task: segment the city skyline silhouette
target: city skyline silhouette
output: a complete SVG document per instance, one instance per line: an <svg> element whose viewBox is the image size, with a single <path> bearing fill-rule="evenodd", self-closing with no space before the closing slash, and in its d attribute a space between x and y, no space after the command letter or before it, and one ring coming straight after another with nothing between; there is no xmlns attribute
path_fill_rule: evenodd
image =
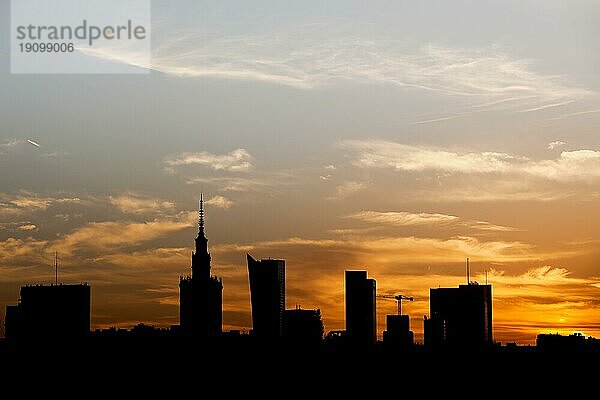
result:
<svg viewBox="0 0 600 400"><path fill-rule="evenodd" d="M298 305L286 311L286 260L267 258L255 260L250 254L246 254L248 269L252 324L250 335L262 341L276 343L289 340L297 344L320 343L323 339L330 344L338 342L353 346L374 346L378 340L377 318L377 299L394 299L397 303L397 314L386 314L386 326L381 338L387 349L410 351L416 344L432 351L455 349L478 351L493 349L493 302L492 285L479 283L471 279L471 268L468 257L466 261L466 283L454 288L430 288L430 313L423 317L424 341L415 343L414 334L410 329L410 316L402 312L401 301L415 299L401 294L394 295L378 295L376 279L367 278L368 271L345 270L345 329L327 333L322 322L320 309L304 310ZM112 328L90 330L90 313L91 291L87 283L66 285L58 282L58 258L55 253L55 283L48 285L26 285L21 288L18 304L6 306L4 331L9 343L53 339L82 339L92 335L124 337L126 330ZM174 336L202 340L226 336L235 337L241 335L239 330L223 331L223 280L211 274L211 260L205 228L204 193L199 198L197 237L191 259L192 275L179 277L179 323L162 332L142 322L130 328L134 337ZM576 332L567 336L543 333L535 336L539 348L551 351L596 349L600 341Z"/></svg>
<svg viewBox="0 0 600 400"><path fill-rule="evenodd" d="M278 324L288 319L316 336L320 324L341 342L346 325L346 271L365 271L376 283L375 337L382 342L385 336L398 347L426 342L424 315L439 328L431 309L439 289L492 285L492 342L534 346L538 334L600 336L600 101L599 2L586 0L523 0L332 1L272 2L178 0L174 3L140 0L152 10L146 29L152 57L143 60L127 46L109 49L98 39L92 52L76 50L75 59L137 74L26 74L13 70L15 27L41 21L15 21L10 0L0 2L0 102L0 326L7 317L7 306L17 304L23 286L57 283L76 285L86 282L91 286L90 329L170 328L181 323L183 330L247 334L253 328L253 307L248 260L285 260L285 302L278 305ZM132 27L141 24L129 15L116 15L113 22L76 14L78 26L84 18L92 27L132 20ZM199 236L197 200L204 192L205 232ZM187 311L204 305L210 326ZM461 315L439 308L439 318L461 320ZM409 297L398 314L397 295ZM36 9L14 0L24 14ZM53 21L49 13L47 26L63 26L66 21ZM461 303L461 295L450 295L450 302ZM470 278L466 277L465 260L470 259Z"/></svg>

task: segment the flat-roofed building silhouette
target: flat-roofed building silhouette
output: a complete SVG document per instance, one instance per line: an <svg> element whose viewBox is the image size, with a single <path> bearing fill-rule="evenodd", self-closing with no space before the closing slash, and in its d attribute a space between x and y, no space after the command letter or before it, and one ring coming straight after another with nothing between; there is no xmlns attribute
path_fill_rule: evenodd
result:
<svg viewBox="0 0 600 400"><path fill-rule="evenodd" d="M251 299L252 321L252 331L255 336L264 338L269 337L282 337L284 326L285 298L285 260L274 259L270 259L255 260L251 255L247 254L247 258Z"/></svg>
<svg viewBox="0 0 600 400"><path fill-rule="evenodd" d="M367 278L367 271L346 270L345 273L345 302L346 332L348 339L352 342L370 344L375 343L376 339L376 280Z"/></svg>
<svg viewBox="0 0 600 400"><path fill-rule="evenodd" d="M470 283L454 288L440 288L430 289L430 318L425 320L425 345L434 348L444 347L467 348L480 348L493 343L492 326L492 296L491 285L481 285L474 283Z"/></svg>
<svg viewBox="0 0 600 400"><path fill-rule="evenodd" d="M410 319L409 315L386 315L386 331L383 332L383 340L384 344L397 348L408 348L414 344L414 335L410 328Z"/></svg>
<svg viewBox="0 0 600 400"><path fill-rule="evenodd" d="M284 337L288 340L295 342L308 343L315 343L320 342L323 338L324 332L324 328L321 316L321 313L319 309L313 310L298 308L285 310L284 319Z"/></svg>
<svg viewBox="0 0 600 400"><path fill-rule="evenodd" d="M71 339L82 338L88 336L90 332L90 304L91 290L89 284L77 284L73 285L59 284L51 285L30 285L21 287L19 304L7 307L5 326L6 339L41 339L48 338Z"/></svg>

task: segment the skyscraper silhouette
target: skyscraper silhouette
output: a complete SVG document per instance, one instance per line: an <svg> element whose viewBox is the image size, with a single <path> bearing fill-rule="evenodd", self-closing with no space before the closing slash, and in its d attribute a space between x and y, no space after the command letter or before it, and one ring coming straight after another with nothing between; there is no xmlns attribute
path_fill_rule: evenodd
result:
<svg viewBox="0 0 600 400"><path fill-rule="evenodd" d="M47 338L70 339L82 338L88 335L90 331L90 302L91 290L89 285L85 284L70 285L55 284L51 285L31 285L20 287L20 297L18 305L7 307L6 320L6 338L11 339L40 339Z"/></svg>
<svg viewBox="0 0 600 400"><path fill-rule="evenodd" d="M492 331L492 298L491 285L481 285L471 282L469 284L461 285L457 288L442 288L430 289L430 319L425 319L425 345L432 348L447 347L476 349L491 344L493 340Z"/></svg>
<svg viewBox="0 0 600 400"><path fill-rule="evenodd" d="M269 259L255 260L251 255L247 254L252 313L253 332L257 337L268 338L280 337L283 333L285 306L285 260Z"/></svg>
<svg viewBox="0 0 600 400"><path fill-rule="evenodd" d="M199 206L199 228L198 235L195 241L195 250L192 254L192 275L180 278L180 323L182 332L186 335L201 336L216 336L222 334L222 299L223 285L221 279L211 275L211 257L208 251L208 240L205 234L203 195L201 195Z"/></svg>
<svg viewBox="0 0 600 400"><path fill-rule="evenodd" d="M376 339L376 280L367 278L367 271L345 271L346 325L346 332L349 339L354 343L369 344L375 343Z"/></svg>
<svg viewBox="0 0 600 400"><path fill-rule="evenodd" d="M298 307L294 309L285 310L284 321L284 335L286 339L294 342L305 343L318 343L323 339L324 329L320 309L312 310L302 309Z"/></svg>

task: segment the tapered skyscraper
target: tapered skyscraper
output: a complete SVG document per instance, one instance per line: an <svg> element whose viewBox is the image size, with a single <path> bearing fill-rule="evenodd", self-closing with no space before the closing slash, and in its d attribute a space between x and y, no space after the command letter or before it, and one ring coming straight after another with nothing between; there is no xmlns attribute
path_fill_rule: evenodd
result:
<svg viewBox="0 0 600 400"><path fill-rule="evenodd" d="M264 338L275 338L283 336L285 304L285 260L269 259L256 260L248 254L247 255L251 300L253 332L257 337Z"/></svg>
<svg viewBox="0 0 600 400"><path fill-rule="evenodd" d="M223 285L221 279L211 275L211 257L208 251L208 240L205 234L203 195L201 195L199 206L199 228L198 235L195 241L195 250L192 254L192 275L180 279L180 324L183 334L197 336L216 336L222 333L222 297Z"/></svg>

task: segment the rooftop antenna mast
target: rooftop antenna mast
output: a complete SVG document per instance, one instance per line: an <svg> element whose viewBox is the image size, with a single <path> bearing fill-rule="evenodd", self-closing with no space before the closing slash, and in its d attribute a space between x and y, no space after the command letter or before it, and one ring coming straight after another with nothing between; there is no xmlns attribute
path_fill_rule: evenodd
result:
<svg viewBox="0 0 600 400"><path fill-rule="evenodd" d="M58 285L58 259L57 252L55 252L55 285Z"/></svg>
<svg viewBox="0 0 600 400"><path fill-rule="evenodd" d="M471 284L470 283L470 271L469 258L467 258L466 261L466 267L467 281L467 285Z"/></svg>

